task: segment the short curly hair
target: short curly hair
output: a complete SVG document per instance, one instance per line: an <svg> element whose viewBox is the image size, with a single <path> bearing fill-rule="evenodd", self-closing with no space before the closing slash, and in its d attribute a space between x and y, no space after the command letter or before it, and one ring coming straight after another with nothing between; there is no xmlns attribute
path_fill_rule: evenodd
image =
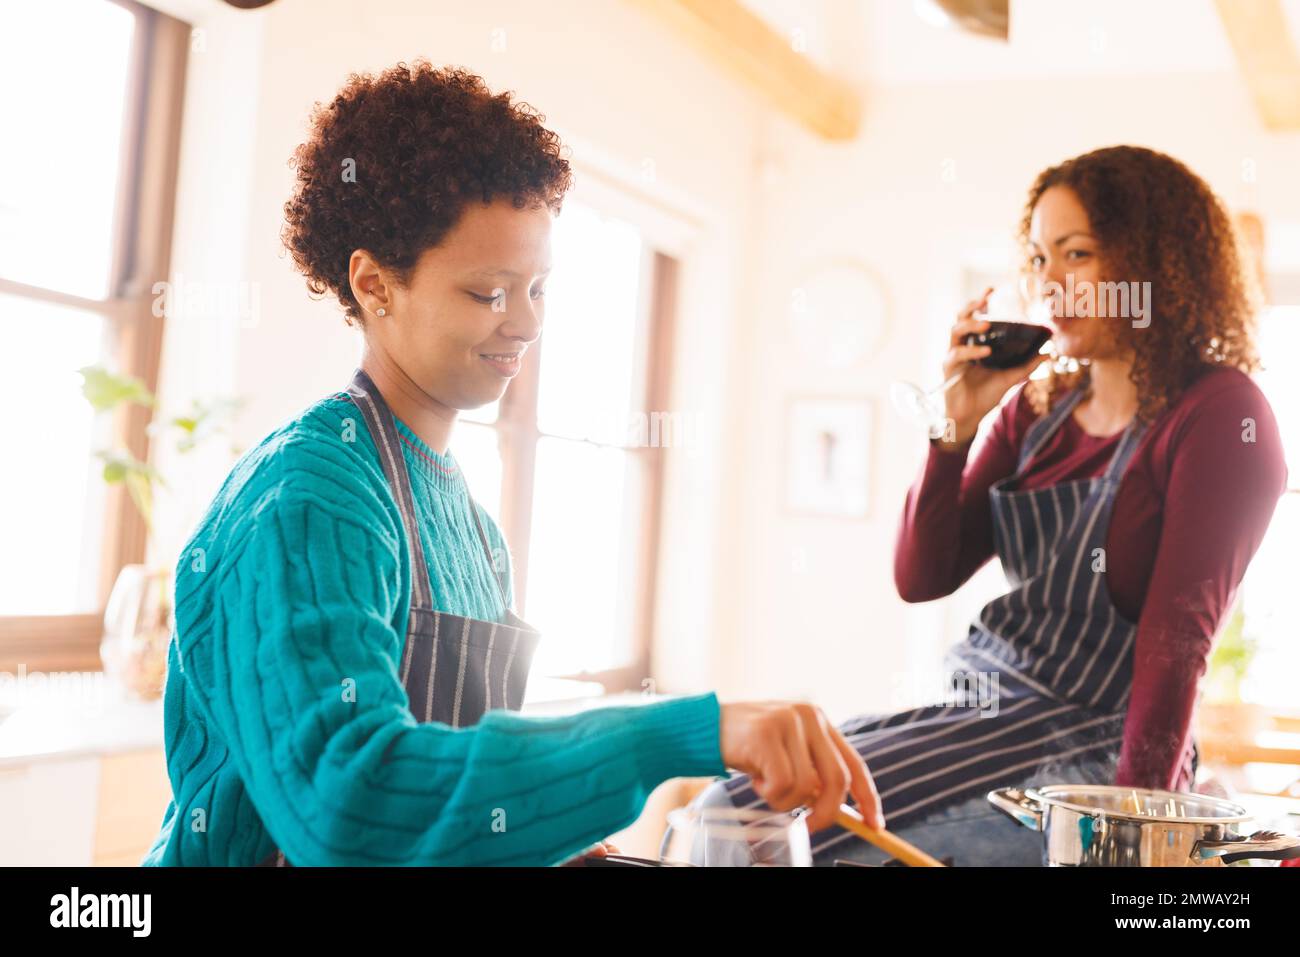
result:
<svg viewBox="0 0 1300 957"><path fill-rule="evenodd" d="M1118 322L1118 340L1135 351L1131 377L1138 389L1138 418L1148 422L1171 404L1207 364L1225 364L1251 374L1259 367L1253 328L1261 294L1253 272L1246 267L1232 218L1209 186L1186 166L1170 156L1142 147L1114 146L1089 152L1042 171L1030 189L1018 233L1027 250L1033 209L1047 188L1066 186L1076 195L1088 215L1092 234L1097 238L1104 280L1151 282L1150 325L1140 328ZM1025 393L1036 411L1043 412L1084 374L1058 363L1044 379L1032 380Z"/></svg>
<svg viewBox="0 0 1300 957"><path fill-rule="evenodd" d="M542 204L557 214L573 176L559 136L544 127L545 117L526 104L512 102L512 93L493 94L480 77L455 66L438 70L422 59L390 67L377 75L354 73L330 103L313 106L309 138L296 149L290 162L296 173L294 190L284 207L285 223L280 237L314 294L334 293L343 307L347 324L364 324L363 312L349 288L349 261L354 249L365 249L406 283L418 256L441 241L471 202L508 198L516 208Z"/></svg>

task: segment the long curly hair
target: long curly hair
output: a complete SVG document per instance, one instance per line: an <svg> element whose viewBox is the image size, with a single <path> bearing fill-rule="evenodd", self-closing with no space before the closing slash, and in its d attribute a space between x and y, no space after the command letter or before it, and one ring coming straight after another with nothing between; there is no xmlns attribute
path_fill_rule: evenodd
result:
<svg viewBox="0 0 1300 957"><path fill-rule="evenodd" d="M363 313L349 286L349 261L353 250L364 248L405 283L419 255L442 240L470 203L506 198L518 209L538 202L558 213L573 176L558 135L543 126L545 118L526 103L513 102L509 93L492 94L480 77L460 68L435 69L427 60L417 59L410 66L402 62L375 75L354 73L329 104L316 104L311 114L309 138L296 149L290 163L297 173L292 196L285 204L281 238L314 295L332 292L343 306L348 324L363 323Z"/></svg>
<svg viewBox="0 0 1300 957"><path fill-rule="evenodd" d="M1133 350L1134 358L1130 377L1137 387L1139 420L1151 421L1165 409L1210 365L1223 364L1251 374L1259 365L1253 332L1261 295L1254 271L1247 267L1235 223L1211 188L1185 165L1167 155L1142 147L1116 146L1085 153L1042 171L1030 189L1019 230L1020 243L1028 251L1031 216L1044 191L1055 186L1069 187L1085 209L1098 244L1104 282L1150 282L1149 325L1140 328L1121 321L1111 325L1118 344ZM1031 381L1025 393L1035 410L1042 414L1085 375L1087 366L1063 355L1050 365L1048 375Z"/></svg>

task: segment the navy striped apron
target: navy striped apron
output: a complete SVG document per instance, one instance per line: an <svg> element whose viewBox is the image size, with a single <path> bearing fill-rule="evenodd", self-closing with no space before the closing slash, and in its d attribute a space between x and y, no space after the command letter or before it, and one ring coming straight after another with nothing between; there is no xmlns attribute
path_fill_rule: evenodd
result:
<svg viewBox="0 0 1300 957"><path fill-rule="evenodd" d="M1117 762L1132 676L1132 654L1137 625L1123 617L1113 605L1104 580L1105 542L1115 496L1125 469L1147 427L1135 419L1124 432L1103 475L1028 491L1016 488L1029 463L1072 412L1087 388L1087 380L1030 427L1022 444L1016 472L990 488L996 550L1011 587L1007 593L989 602L972 624L965 640L950 650L943 662L951 683L944 703L890 715L863 715L845 722L840 729L866 762L876 784L890 829L905 827L944 807L1016 782L1048 767L1067 769L1071 762L1094 760ZM722 783L733 805L763 806L745 774ZM814 855L852 835L832 826L811 836Z"/></svg>
<svg viewBox="0 0 1300 957"><path fill-rule="evenodd" d="M523 703L530 662L541 635L513 613L506 599L506 590L472 497L469 502L480 540L496 574L497 587L506 610L504 622L490 622L440 612L434 607L428 567L418 528L410 478L391 410L369 376L358 368L346 395L358 408L375 443L383 472L397 503L408 542L411 562L412 592L405 644L399 672L412 714L422 723L438 722L459 728L476 724L486 712L498 707L518 711ZM283 853L275 847L257 866L290 866Z"/></svg>

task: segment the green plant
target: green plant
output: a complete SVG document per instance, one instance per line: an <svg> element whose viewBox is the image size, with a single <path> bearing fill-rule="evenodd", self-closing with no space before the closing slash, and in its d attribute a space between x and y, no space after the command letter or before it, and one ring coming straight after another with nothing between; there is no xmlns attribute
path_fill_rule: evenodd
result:
<svg viewBox="0 0 1300 957"><path fill-rule="evenodd" d="M220 398L204 404L196 399L188 412L154 421L149 427L150 434L156 436L173 435L177 452L187 453L209 438L222 432L241 404L239 399ZM95 455L104 462L102 477L108 484L123 484L151 533L154 488L167 486L161 474L151 465L138 459L126 448L100 449ZM99 364L78 369L83 378L82 394L98 414L110 413L127 404L141 405L152 410L157 410L157 399L140 380L111 372Z"/></svg>
<svg viewBox="0 0 1300 957"><path fill-rule="evenodd" d="M1245 617L1241 601L1237 601L1217 641L1208 664L1206 680L1206 696L1208 700L1219 703L1236 703L1241 701L1241 686L1249 671L1250 666L1258 650L1258 641L1247 635L1245 628Z"/></svg>

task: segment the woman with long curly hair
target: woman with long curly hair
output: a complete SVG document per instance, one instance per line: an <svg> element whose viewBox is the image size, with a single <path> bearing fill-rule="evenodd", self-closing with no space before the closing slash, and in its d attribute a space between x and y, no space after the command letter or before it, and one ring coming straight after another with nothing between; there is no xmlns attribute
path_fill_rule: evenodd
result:
<svg viewBox="0 0 1300 957"><path fill-rule="evenodd" d="M499 400L541 333L552 224L572 176L558 139L530 107L489 91L477 75L418 62L354 77L313 116L309 139L295 153L296 182L285 212L284 241L313 293L334 295L365 341L361 365L345 390L315 402L241 458L181 554L164 704L167 760L173 795L146 865L552 864L569 858L634 821L651 789L671 776L722 774L728 765L755 773L775 806L812 805L811 827L827 824L848 791L881 826L877 796L861 759L818 709L806 704L724 704L710 693L562 717L518 716L537 633L515 615L509 550L492 516L473 502L449 445L458 414Z"/></svg>
<svg viewBox="0 0 1300 957"><path fill-rule="evenodd" d="M986 605L946 661L959 699L898 714L861 716L840 726L870 766L893 829L959 864L1037 864L1042 854L1040 836L1007 820L983 798L991 788L1057 783L1090 783L1190 791L1198 759L1191 729L1197 689L1216 635L1287 482L1279 431L1268 403L1249 375L1258 365L1251 333L1256 298L1226 211L1205 183L1180 162L1150 149L1120 146L1083 154L1044 171L1030 189L1021 226L1028 273L1051 292L1056 360L1045 377L1026 381L1047 355L1002 372L974 363L991 350L964 340L985 329L988 292L962 309L952 330L943 376L966 372L946 394L947 431L933 440L922 472L907 496L896 548L895 583L905 601L927 601L951 594L996 554L1011 589ZM872 857L836 827L813 837L817 859ZM761 804L743 775L707 791L703 803ZM971 455L978 425L1002 403L984 443Z"/></svg>

